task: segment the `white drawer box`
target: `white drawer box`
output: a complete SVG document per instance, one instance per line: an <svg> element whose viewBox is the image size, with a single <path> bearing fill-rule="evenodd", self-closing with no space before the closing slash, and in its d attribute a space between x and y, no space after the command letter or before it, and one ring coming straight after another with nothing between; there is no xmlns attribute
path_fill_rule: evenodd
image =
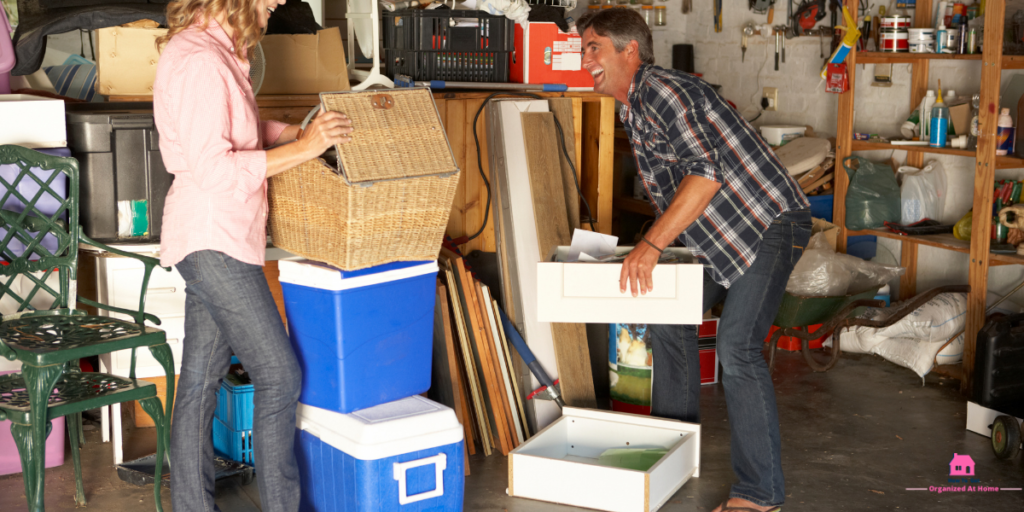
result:
<svg viewBox="0 0 1024 512"><path fill-rule="evenodd" d="M699 476L700 425L638 415L565 407L562 417L509 453L509 472L508 495L612 512L650 512L658 509L691 478ZM612 448L663 448L669 451L645 472L601 465L599 455Z"/></svg>
<svg viewBox="0 0 1024 512"><path fill-rule="evenodd" d="M692 255L685 248L670 248L666 251L676 254L681 263L659 264L653 270L654 288L649 294L633 297L629 289L623 294L619 286L622 263L563 262L569 250L568 246L560 246L548 261L537 263L537 319L541 322L680 324L700 325L702 321L703 266L692 262ZM616 247L616 255L627 254L633 247Z"/></svg>
<svg viewBox="0 0 1024 512"><path fill-rule="evenodd" d="M0 144L14 144L32 148L46 148L67 147L67 141L64 102L61 100L22 94L0 95L0 119L4 120L0 125Z"/></svg>

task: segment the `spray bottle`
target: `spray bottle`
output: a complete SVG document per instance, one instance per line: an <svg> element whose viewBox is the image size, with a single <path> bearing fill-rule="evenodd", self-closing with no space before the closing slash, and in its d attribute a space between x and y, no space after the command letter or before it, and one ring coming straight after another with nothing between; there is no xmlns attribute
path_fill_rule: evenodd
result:
<svg viewBox="0 0 1024 512"><path fill-rule="evenodd" d="M1014 138L1014 130L1012 118L1011 119L1009 108L1003 108L1001 110L997 125L997 141L996 154L1000 156L1010 154L1013 150Z"/></svg>
<svg viewBox="0 0 1024 512"><path fill-rule="evenodd" d="M935 92L932 90L928 90L925 97L922 100L919 108L921 125L920 134L922 141L929 140L930 132L930 117L932 108L935 102Z"/></svg>

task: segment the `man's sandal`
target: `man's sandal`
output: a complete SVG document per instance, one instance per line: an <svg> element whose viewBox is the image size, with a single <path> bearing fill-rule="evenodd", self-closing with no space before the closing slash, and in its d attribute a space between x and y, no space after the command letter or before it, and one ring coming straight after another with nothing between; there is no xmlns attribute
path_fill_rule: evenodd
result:
<svg viewBox="0 0 1024 512"><path fill-rule="evenodd" d="M727 500L721 504L720 512L762 512L756 509L748 507L729 506ZM769 509L769 510L765 512L781 512L782 507L780 506Z"/></svg>

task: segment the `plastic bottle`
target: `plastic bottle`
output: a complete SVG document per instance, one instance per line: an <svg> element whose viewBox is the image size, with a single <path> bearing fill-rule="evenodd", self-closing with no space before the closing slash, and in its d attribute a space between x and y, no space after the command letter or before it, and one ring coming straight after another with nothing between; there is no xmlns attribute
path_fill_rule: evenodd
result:
<svg viewBox="0 0 1024 512"><path fill-rule="evenodd" d="M928 90L925 97L922 100L919 108L921 125L920 135L922 140L927 140L930 135L930 118L931 110L935 102L935 92L932 90Z"/></svg>
<svg viewBox="0 0 1024 512"><path fill-rule="evenodd" d="M972 106L969 139L968 147L974 150L977 146L978 128L978 123L980 104L980 94L976 94L972 96L971 104Z"/></svg>
<svg viewBox="0 0 1024 512"><path fill-rule="evenodd" d="M1008 108L1003 108L1000 112L997 125L997 147L996 154L1001 156L1006 155L1013 151L1014 139L1014 131L1013 122Z"/></svg>
<svg viewBox="0 0 1024 512"><path fill-rule="evenodd" d="M940 24L936 31L936 48L935 53L944 53L946 42L946 28L944 24Z"/></svg>
<svg viewBox="0 0 1024 512"><path fill-rule="evenodd" d="M929 122L929 146L936 148L944 148L946 143L950 118L950 113L942 99L941 94L941 85L940 83L938 97L930 111Z"/></svg>
<svg viewBox="0 0 1024 512"><path fill-rule="evenodd" d="M916 134L915 132L920 122L920 113L919 109L915 109L901 127L901 132L907 140L912 139Z"/></svg>

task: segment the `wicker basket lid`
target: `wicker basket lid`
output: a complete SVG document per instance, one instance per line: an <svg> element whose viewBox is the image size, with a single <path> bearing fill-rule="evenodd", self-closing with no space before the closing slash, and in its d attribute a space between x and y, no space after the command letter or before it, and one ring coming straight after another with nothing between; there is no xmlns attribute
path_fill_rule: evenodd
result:
<svg viewBox="0 0 1024 512"><path fill-rule="evenodd" d="M352 119L354 131L350 142L337 146L340 170L348 181L356 183L447 174L458 171L432 96L428 88L410 88L352 92L321 93L321 102L326 110L342 112Z"/></svg>

